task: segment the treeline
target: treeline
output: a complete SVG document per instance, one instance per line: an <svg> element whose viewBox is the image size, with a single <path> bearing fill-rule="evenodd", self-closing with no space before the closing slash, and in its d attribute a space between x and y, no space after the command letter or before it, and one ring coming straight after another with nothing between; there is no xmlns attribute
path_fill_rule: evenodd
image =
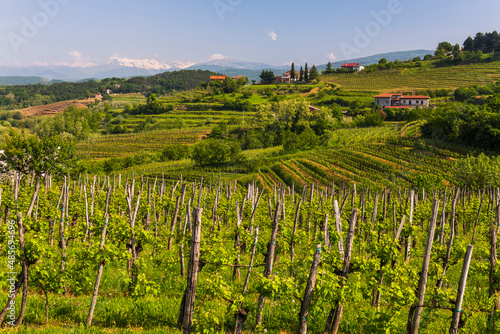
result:
<svg viewBox="0 0 500 334"><path fill-rule="evenodd" d="M49 85L40 84L15 86L0 86L0 108L6 110L20 109L38 105L42 105L52 103L69 100L83 99L92 97L97 93L103 93L107 90L110 90L114 93L133 93L138 92L148 95L153 94L164 95L174 91L182 91L192 89L197 87L203 82L208 82L210 77L213 73L209 71L195 70L183 70L174 72L166 72L148 77L134 77L129 79L115 78L104 79L99 81L91 80L83 82L68 82L56 83Z"/></svg>
<svg viewBox="0 0 500 334"><path fill-rule="evenodd" d="M488 98L486 104L481 106L465 103L453 103L443 104L427 116L427 120L421 129L423 136L456 144L471 146L493 151L500 151L500 95L497 94Z"/></svg>
<svg viewBox="0 0 500 334"><path fill-rule="evenodd" d="M474 104L482 105L486 103L487 99L484 95L492 95L500 93L500 80L495 83L491 83L484 86L476 85L469 87L461 87L455 90L454 95L455 101L462 102L466 102Z"/></svg>
<svg viewBox="0 0 500 334"><path fill-rule="evenodd" d="M463 51L470 51L475 52L480 51L484 53L499 52L500 50L500 34L496 30L490 33L482 33L480 32L476 34L474 38L470 37L470 36L464 41L463 46Z"/></svg>

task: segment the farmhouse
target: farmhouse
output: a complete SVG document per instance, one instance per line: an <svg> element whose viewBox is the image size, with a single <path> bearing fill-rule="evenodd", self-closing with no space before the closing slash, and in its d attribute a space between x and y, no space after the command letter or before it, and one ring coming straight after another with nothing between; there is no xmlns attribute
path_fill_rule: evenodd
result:
<svg viewBox="0 0 500 334"><path fill-rule="evenodd" d="M364 66L359 64L360 63L346 63L341 66L341 68L348 70L358 71L357 72L364 70Z"/></svg>
<svg viewBox="0 0 500 334"><path fill-rule="evenodd" d="M430 97L422 95L404 95L397 93L389 93L375 96L375 106L382 108L404 108L429 107L429 103Z"/></svg>
<svg viewBox="0 0 500 334"><path fill-rule="evenodd" d="M291 76L289 73L284 73L284 74L280 76L276 76L275 80L277 84L278 83L290 83L292 81Z"/></svg>
<svg viewBox="0 0 500 334"><path fill-rule="evenodd" d="M226 76L211 76L210 78L210 82L217 81L224 81L226 78Z"/></svg>
<svg viewBox="0 0 500 334"><path fill-rule="evenodd" d="M292 79L291 76L291 71L289 71L280 76L276 76L276 83L289 83L293 81L298 81L300 77L300 76L299 72L295 71L295 78ZM310 72L309 70L308 72Z"/></svg>

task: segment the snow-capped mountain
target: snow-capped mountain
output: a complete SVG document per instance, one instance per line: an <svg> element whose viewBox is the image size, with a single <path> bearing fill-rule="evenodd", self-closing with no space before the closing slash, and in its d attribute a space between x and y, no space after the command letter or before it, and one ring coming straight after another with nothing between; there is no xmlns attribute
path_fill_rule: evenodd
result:
<svg viewBox="0 0 500 334"><path fill-rule="evenodd" d="M172 71L184 69L194 65L194 63L175 61L170 64L152 59L133 59L114 56L108 59L104 64L89 66L81 66L77 64L51 65L23 67L0 67L0 76L22 76L41 77L50 80L56 80L77 81L90 78L99 79L114 77L120 77L124 78L136 76L148 76L167 71Z"/></svg>
<svg viewBox="0 0 500 334"><path fill-rule="evenodd" d="M115 65L124 67L128 67L144 69L151 70L169 70L174 67L170 65L153 59L136 59L122 58L114 56L109 58L105 65Z"/></svg>

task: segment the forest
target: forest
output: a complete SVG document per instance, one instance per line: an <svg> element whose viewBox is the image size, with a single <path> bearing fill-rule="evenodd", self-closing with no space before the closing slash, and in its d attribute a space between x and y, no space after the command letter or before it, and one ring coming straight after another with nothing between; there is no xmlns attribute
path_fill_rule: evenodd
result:
<svg viewBox="0 0 500 334"><path fill-rule="evenodd" d="M198 86L203 82L208 83L210 77L213 73L209 71L195 70L181 70L183 71L167 72L148 77L134 77L129 79L115 78L104 79L99 81L91 80L76 83L72 82L66 82L47 84L24 85L18 86L0 86L0 108L4 110L10 110L26 108L32 106L47 104L61 101L85 99L91 97L108 89L116 93L127 93L160 94L164 95L176 91L180 91L192 89Z"/></svg>

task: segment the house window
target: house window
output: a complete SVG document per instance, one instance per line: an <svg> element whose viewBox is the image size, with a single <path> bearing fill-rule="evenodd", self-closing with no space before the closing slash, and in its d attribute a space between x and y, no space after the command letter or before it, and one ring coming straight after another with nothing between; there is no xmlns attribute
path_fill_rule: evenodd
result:
<svg viewBox="0 0 500 334"><path fill-rule="evenodd" d="M413 104L411 103L412 101L410 99L409 104L409 105Z"/></svg>
<svg viewBox="0 0 500 334"><path fill-rule="evenodd" d="M423 101L421 101L422 106L423 105Z"/></svg>

